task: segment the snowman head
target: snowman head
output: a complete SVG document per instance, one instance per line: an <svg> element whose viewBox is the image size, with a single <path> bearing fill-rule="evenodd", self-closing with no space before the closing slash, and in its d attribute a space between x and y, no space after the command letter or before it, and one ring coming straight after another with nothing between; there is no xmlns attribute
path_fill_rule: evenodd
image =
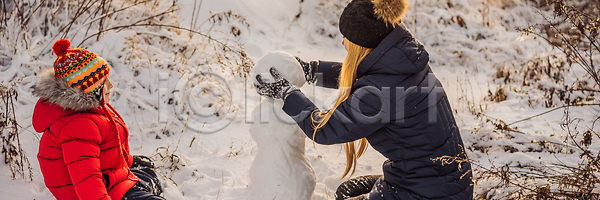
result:
<svg viewBox="0 0 600 200"><path fill-rule="evenodd" d="M306 82L302 68L302 67L295 58L295 57L287 53L280 51L276 51L272 52L269 52L258 60L257 64L255 65L250 74L251 79L254 84L258 84L256 79L256 75L261 74L261 77L268 82L274 82L274 78L270 74L269 70L273 67L278 71L281 76L297 87L302 87Z"/></svg>

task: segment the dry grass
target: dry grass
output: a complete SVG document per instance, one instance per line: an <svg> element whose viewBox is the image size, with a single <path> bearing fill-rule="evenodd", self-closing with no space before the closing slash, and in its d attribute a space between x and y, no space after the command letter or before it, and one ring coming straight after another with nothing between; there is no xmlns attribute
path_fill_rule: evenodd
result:
<svg viewBox="0 0 600 200"><path fill-rule="evenodd" d="M498 132L503 133L510 139L512 134L527 134L520 131L516 124L525 121L540 117L557 110L564 110L561 128L566 135L561 143L550 143L546 141L537 141L542 148L552 154L564 153L579 157L579 163L567 164L557 158L555 162L523 163L515 163L496 166L493 160L489 160L490 166L471 161L474 167L474 181L476 185L486 184L483 192L476 194L477 199L600 199L600 191L596 191L600 184L600 152L591 146L600 139L600 134L594 130L594 126L600 118L600 113L595 113L592 119L573 118L571 107L585 107L596 108L600 105L595 101L599 92L600 72L597 59L600 59L600 39L597 34L600 23L600 2L593 0L566 1L562 0L545 0L536 2L540 9L554 10L554 18L545 17L547 22L519 30L526 34L531 34L542 38L559 49L564 54L565 60L558 59L563 55L553 55L536 58L526 62L520 67L497 66L495 78L507 85L514 84L543 92L543 106L554 109L511 123L506 123L500 119L491 118L482 113L477 113L478 118L484 118ZM572 71L574 67L581 67L586 73L585 77L580 77L574 82L568 82L564 75ZM488 100L499 102L504 99L505 89L501 88L494 92L490 91ZM468 148L486 153L486 147L475 146ZM556 86L541 85L539 80L547 80ZM507 146L504 150L512 153L520 150ZM591 127L582 122L592 123ZM598 112L597 108L589 110Z"/></svg>
<svg viewBox="0 0 600 200"><path fill-rule="evenodd" d="M4 158L4 164L9 165L13 180L19 177L28 180L33 180L33 175L31 166L29 160L23 151L19 137L19 126L16 119L15 112L15 102L18 98L18 94L14 84L8 85L0 84L0 141L2 146L2 150L1 152Z"/></svg>

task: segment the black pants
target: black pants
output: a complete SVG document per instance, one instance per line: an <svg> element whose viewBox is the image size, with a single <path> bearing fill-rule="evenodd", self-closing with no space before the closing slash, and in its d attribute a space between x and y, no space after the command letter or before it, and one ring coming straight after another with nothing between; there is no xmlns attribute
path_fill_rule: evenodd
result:
<svg viewBox="0 0 600 200"><path fill-rule="evenodd" d="M377 181L382 175L369 175L363 176L353 178L346 181L339 186L336 191L335 196L336 200L369 200L368 196L372 189L374 185Z"/></svg>
<svg viewBox="0 0 600 200"><path fill-rule="evenodd" d="M159 181L156 174L153 170L154 169L141 167L135 169L131 169L131 172L138 177L138 182L131 188L127 191L123 197L123 200L167 200L163 197L159 196L163 191Z"/></svg>

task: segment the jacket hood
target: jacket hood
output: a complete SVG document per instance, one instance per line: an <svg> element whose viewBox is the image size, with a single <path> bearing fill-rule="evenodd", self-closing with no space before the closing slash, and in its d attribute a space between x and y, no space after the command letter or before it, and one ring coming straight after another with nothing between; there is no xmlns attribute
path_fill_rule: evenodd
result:
<svg viewBox="0 0 600 200"><path fill-rule="evenodd" d="M36 132L43 132L49 128L52 124L61 118L66 117L73 114L78 112L71 110L67 110L55 104L51 104L46 99L40 98L35 106L34 111L32 117L32 124ZM86 111L87 112L95 113L100 114L105 114L105 111L100 107L96 107L96 108Z"/></svg>
<svg viewBox="0 0 600 200"><path fill-rule="evenodd" d="M44 99L40 98L37 103L34 110L32 117L32 124L36 132L42 133L47 129L57 120L61 118L75 113L74 111L70 110L66 110L56 105L48 103Z"/></svg>
<svg viewBox="0 0 600 200"><path fill-rule="evenodd" d="M414 38L412 34L407 29L404 24L400 24L387 36L384 39L363 61L359 66L357 70L357 77L360 77L372 74L389 74L393 75L400 74L412 74L420 72L428 66L429 60L429 55L422 44Z"/></svg>
<svg viewBox="0 0 600 200"><path fill-rule="evenodd" d="M70 110L76 112L81 112L90 110L99 107L101 103L99 99L97 99L95 94L85 93L81 89L72 87L66 82L60 79L55 78L53 68L42 73L39 77L33 91L33 94L43 99L50 104L54 104L66 110Z"/></svg>

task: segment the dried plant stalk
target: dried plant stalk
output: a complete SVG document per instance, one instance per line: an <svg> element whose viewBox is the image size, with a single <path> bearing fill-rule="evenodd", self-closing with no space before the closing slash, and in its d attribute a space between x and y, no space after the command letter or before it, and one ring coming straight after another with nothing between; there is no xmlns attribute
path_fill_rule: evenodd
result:
<svg viewBox="0 0 600 200"><path fill-rule="evenodd" d="M19 136L18 124L16 118L14 104L18 97L18 93L14 84L10 86L0 85L0 141L2 145L2 150L1 152L4 157L4 163L10 167L13 179L20 177L31 181L33 177L32 169L29 161L22 148Z"/></svg>

